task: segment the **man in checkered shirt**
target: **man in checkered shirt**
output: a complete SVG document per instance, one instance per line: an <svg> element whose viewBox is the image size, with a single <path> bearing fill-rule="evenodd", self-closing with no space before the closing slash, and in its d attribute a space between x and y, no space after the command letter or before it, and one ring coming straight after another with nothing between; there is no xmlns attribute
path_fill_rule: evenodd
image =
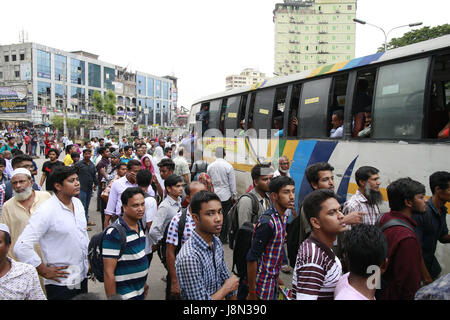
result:
<svg viewBox="0 0 450 320"><path fill-rule="evenodd" d="M362 218L362 223L371 225L375 225L380 212L379 206L383 201L382 195L380 191L380 187L381 183L378 169L370 166L362 166L355 172L355 179L358 186L357 193L344 203L343 214L346 215L351 212L359 211L363 213Z"/></svg>
<svg viewBox="0 0 450 320"><path fill-rule="evenodd" d="M192 214L196 227L190 238L184 244L176 258L175 267L180 289L181 298L184 300L221 300L225 299L235 300L236 298L239 279L235 276L230 277L229 271L224 259L224 252L221 241L216 235L222 231L223 219L222 207L220 199L216 194L208 191L199 191L193 197L190 205Z"/></svg>

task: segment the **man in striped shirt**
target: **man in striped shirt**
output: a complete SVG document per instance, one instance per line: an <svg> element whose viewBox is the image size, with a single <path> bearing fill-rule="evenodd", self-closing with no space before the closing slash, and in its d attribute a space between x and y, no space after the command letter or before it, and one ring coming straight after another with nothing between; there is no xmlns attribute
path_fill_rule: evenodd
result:
<svg viewBox="0 0 450 320"><path fill-rule="evenodd" d="M380 213L379 206L383 200L380 190L381 180L380 182L379 170L370 166L363 166L358 169L355 174L355 179L358 186L358 190L344 205L343 211L344 215L355 211L362 212L362 224L376 225L375 224Z"/></svg>
<svg viewBox="0 0 450 320"><path fill-rule="evenodd" d="M144 300L148 292L148 286L146 283L149 265L148 260L145 254L145 243L146 239L144 231L139 221L144 216L145 208L145 198L144 193L140 188L132 187L124 190L121 196L121 200L124 212L122 217L119 218L119 223L125 229L126 235L126 247L121 257L119 256L121 245L119 234L116 229L110 228L106 233L103 239L103 245L104 281L105 292L108 298L112 296L119 295L125 300Z"/></svg>
<svg viewBox="0 0 450 320"><path fill-rule="evenodd" d="M292 285L292 289L290 292L290 298L298 300L323 300L328 299L332 300L334 296L334 290L342 272L342 268L341 263L332 250L333 244L339 234L346 230L346 224L343 222L344 216L340 210L340 205L334 192L330 190L319 189L314 191L307 196L303 202L303 206L306 218L312 229L311 235L300 245L295 266Z"/></svg>

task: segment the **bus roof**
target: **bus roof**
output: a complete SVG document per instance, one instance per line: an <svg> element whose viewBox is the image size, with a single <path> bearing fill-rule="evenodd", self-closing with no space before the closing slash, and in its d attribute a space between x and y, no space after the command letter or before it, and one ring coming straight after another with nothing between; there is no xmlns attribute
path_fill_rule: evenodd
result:
<svg viewBox="0 0 450 320"><path fill-rule="evenodd" d="M257 89L275 86L285 83L293 82L304 79L354 68L360 67L371 64L383 62L409 56L440 49L450 46L450 34L433 39L424 41L390 50L385 52L381 52L366 56L319 67L311 70L285 76L280 76L249 86L234 89L226 91L203 97L192 104L196 104L204 101L208 101L228 96L231 96Z"/></svg>

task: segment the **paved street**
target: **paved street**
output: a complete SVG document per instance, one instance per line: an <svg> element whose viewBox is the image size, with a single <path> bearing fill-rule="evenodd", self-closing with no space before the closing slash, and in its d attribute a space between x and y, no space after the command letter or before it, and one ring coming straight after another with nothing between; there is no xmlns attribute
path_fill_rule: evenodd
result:
<svg viewBox="0 0 450 320"><path fill-rule="evenodd" d="M165 300L165 293L166 283L161 280L167 273L156 253L155 253L151 262L149 274L147 282L149 286L149 293L146 300ZM93 230L88 232L90 237L101 231L101 213L96 211L96 207L97 197L95 191L90 204L89 216L91 221L97 225L90 228ZM89 287L89 292L99 293L102 297L105 297L103 283L93 281L89 280L88 289ZM226 244L224 247L225 258L231 274L232 260L232 251ZM34 159L38 167L38 174L35 181L39 182L41 177L42 164L47 160L43 157L38 158L40 159ZM287 274L281 273L281 278L284 282L286 286L291 287L292 274ZM59 158L62 161L64 157L64 151Z"/></svg>

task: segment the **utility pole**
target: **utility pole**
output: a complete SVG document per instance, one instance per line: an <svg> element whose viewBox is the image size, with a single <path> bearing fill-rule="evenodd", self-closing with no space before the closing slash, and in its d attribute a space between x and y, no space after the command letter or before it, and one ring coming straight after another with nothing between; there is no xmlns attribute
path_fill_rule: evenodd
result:
<svg viewBox="0 0 450 320"><path fill-rule="evenodd" d="M67 138L68 137L67 118L67 81L66 77L67 77L66 63L63 63L63 113L64 111L63 120L63 126L64 134Z"/></svg>

